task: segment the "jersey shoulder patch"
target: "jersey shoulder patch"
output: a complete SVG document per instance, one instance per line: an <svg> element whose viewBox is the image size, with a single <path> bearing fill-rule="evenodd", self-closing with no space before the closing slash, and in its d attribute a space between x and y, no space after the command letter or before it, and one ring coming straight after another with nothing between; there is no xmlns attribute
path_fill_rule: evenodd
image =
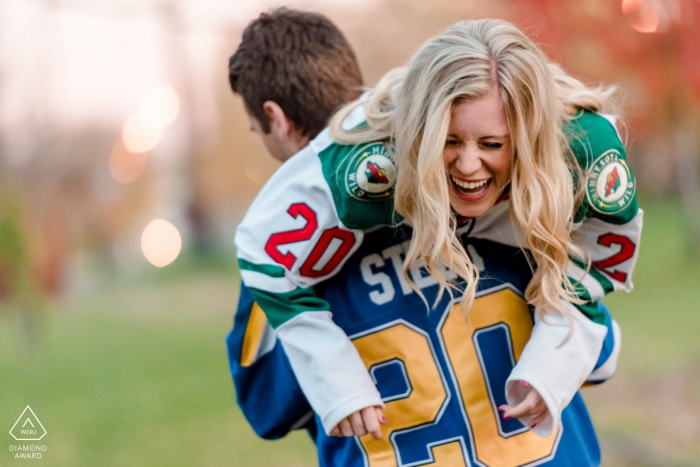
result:
<svg viewBox="0 0 700 467"><path fill-rule="evenodd" d="M585 177L584 185L585 201L576 216L576 222L586 217L597 217L616 224L627 222L636 215L638 209L635 180L627 162L625 149L612 123L601 115L587 111L582 111L564 126L564 131L570 142L570 146Z"/></svg>
<svg viewBox="0 0 700 467"><path fill-rule="evenodd" d="M588 170L586 184L586 197L591 207L602 214L616 214L624 210L634 201L636 189L633 176L625 159L620 152L614 149L610 149L602 154L596 159Z"/></svg>
<svg viewBox="0 0 700 467"><path fill-rule="evenodd" d="M324 148L319 154L324 176L330 188L340 220L347 227L353 229L368 229L378 225L397 225L402 219L395 213L393 199L396 180L396 169L393 158L387 151L384 143L380 141L354 145L345 145L333 143Z"/></svg>

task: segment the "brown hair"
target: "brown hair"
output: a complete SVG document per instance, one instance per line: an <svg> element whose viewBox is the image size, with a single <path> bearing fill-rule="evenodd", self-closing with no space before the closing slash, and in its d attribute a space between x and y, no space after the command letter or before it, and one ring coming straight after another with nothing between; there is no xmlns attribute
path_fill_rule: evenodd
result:
<svg viewBox="0 0 700 467"><path fill-rule="evenodd" d="M338 28L322 14L280 8L269 13L263 13L245 28L240 46L229 60L229 79L233 92L241 95L249 113L258 120L264 133L270 132L269 118L263 111L263 102L270 101L276 102L304 136L315 137L326 125L333 111L342 105L357 98L362 90L362 78L353 49Z"/></svg>

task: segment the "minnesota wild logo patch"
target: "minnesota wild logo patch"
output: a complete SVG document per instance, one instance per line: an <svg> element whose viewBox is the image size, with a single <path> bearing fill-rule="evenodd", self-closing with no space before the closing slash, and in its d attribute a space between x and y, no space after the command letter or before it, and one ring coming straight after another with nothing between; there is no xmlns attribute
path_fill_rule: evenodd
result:
<svg viewBox="0 0 700 467"><path fill-rule="evenodd" d="M595 210L604 214L615 214L625 209L633 199L635 192L635 183L626 161L622 157L618 150L611 149L602 154L593 164L589 170L587 182L587 196L591 205Z"/></svg>
<svg viewBox="0 0 700 467"><path fill-rule="evenodd" d="M359 147L350 154L345 176L346 188L349 194L353 197L360 200L369 200L386 198L392 196L396 177L396 170L393 160L387 152L383 143L370 143Z"/></svg>

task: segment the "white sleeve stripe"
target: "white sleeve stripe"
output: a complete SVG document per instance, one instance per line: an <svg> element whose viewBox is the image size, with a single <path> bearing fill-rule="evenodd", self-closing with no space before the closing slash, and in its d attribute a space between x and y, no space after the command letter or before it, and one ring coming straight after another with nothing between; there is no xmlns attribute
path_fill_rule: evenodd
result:
<svg viewBox="0 0 700 467"><path fill-rule="evenodd" d="M612 115L602 114L598 114L610 122L614 129L617 135L618 139L622 142L622 138L620 133L617 127L617 119Z"/></svg>
<svg viewBox="0 0 700 467"><path fill-rule="evenodd" d="M574 263L570 261L568 269L568 275L575 283L577 282L586 288L591 298L591 301L597 301L603 298L605 294L604 288L601 285L594 277L588 274L584 270Z"/></svg>
<svg viewBox="0 0 700 467"><path fill-rule="evenodd" d="M241 270L241 276L243 281L247 287L253 288L273 293L284 293L294 291L297 287L285 277L277 278L272 277L256 271L246 270Z"/></svg>
<svg viewBox="0 0 700 467"><path fill-rule="evenodd" d="M274 329L266 319L263 333L255 359L256 361L263 356L273 350L277 342L276 333Z"/></svg>
<svg viewBox="0 0 700 467"><path fill-rule="evenodd" d="M365 105L360 105L353 110L345 119L341 124L342 129L347 131L357 126L366 120ZM318 154L335 142L331 137L329 128L325 128L310 143L310 145ZM365 96L366 92L361 98Z"/></svg>

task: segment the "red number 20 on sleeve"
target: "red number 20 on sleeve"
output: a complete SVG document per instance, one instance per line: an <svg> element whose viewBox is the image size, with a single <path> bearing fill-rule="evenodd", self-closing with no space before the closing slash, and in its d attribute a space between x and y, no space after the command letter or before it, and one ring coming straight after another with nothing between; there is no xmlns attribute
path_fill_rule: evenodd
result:
<svg viewBox="0 0 700 467"><path fill-rule="evenodd" d="M333 271L347 255L354 245L356 240L353 232L336 227L324 230L316 244L299 270L302 276L314 278L326 275ZM293 203L286 212L294 218L302 217L307 222L304 226L298 229L274 233L269 238L265 246L265 251L273 260L290 271L298 258L289 251L283 253L279 250L279 246L310 240L318 229L318 220L316 212L305 203ZM339 246L319 269L317 266L329 247L334 243ZM335 239L339 240L341 244L332 241Z"/></svg>

